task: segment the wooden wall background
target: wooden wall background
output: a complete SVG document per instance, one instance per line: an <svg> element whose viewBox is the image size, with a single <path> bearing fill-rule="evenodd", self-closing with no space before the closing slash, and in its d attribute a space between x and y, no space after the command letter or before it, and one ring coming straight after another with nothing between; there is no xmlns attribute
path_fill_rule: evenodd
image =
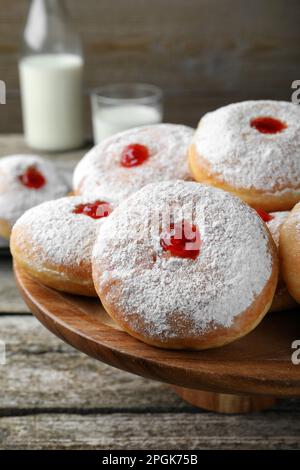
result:
<svg viewBox="0 0 300 470"><path fill-rule="evenodd" d="M85 94L87 123L89 127L88 91L92 88L107 81L144 81L160 85L165 93L165 120L195 125L203 113L218 106L239 100L265 98L290 99L292 81L300 78L300 0L68 0L68 5L76 27L82 35L86 54ZM0 0L0 78L7 83L7 104L0 107L0 132L18 132L22 130L17 64L20 40L29 2L25 0Z"/></svg>

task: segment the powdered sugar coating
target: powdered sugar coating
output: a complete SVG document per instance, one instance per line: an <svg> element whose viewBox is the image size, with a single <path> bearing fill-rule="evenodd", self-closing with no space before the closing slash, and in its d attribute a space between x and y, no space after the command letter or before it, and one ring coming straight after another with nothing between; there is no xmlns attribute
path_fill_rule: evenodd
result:
<svg viewBox="0 0 300 470"><path fill-rule="evenodd" d="M65 196L68 191L68 186L64 179L56 169L53 163L35 155L12 155L0 159L0 219L4 219L12 226L16 221L26 210L39 204L45 201ZM19 178L30 166L34 166L37 170L41 172L46 179L45 185L37 190L28 188L20 182Z"/></svg>
<svg viewBox="0 0 300 470"><path fill-rule="evenodd" d="M279 245L280 229L282 225L285 221L290 213L289 211L281 211L277 212L273 212L269 214L273 217L269 222L268 220L267 225L271 233L277 247L278 249Z"/></svg>
<svg viewBox="0 0 300 470"><path fill-rule="evenodd" d="M193 141L196 147L197 154L203 157L211 166L211 171L217 174L219 180L237 188L255 189L270 193L281 193L290 188L300 193L300 107L292 103L281 101L265 101L247 101L229 105L207 114L201 119ZM272 117L281 121L288 127L281 132L273 134L265 134L261 133L250 125L251 120L258 117Z"/></svg>
<svg viewBox="0 0 300 470"><path fill-rule="evenodd" d="M254 211L237 198L223 191L197 183L176 181L148 185L120 205L105 223L98 235L93 252L93 271L101 274L94 281L107 302L112 304L130 324L132 328L153 338L176 338L177 332L169 324L172 317L180 312L181 318L187 318L192 325L194 335L200 334L213 326L230 327L236 316L248 308L261 292L272 273L272 256L270 252L267 232L264 224ZM170 256L163 251L160 242L161 233L164 228L164 218L172 206L173 222L184 219L198 226L202 242L199 256L194 260ZM141 318L146 325L146 331L139 331L140 325L136 318Z"/></svg>
<svg viewBox="0 0 300 470"><path fill-rule="evenodd" d="M182 179L192 179L187 162L187 151L194 133L194 129L183 125L167 124L159 124L131 129L117 134L105 140L88 152L75 169L73 180L73 187L77 194L85 194L92 197L109 198L117 203L121 202L127 197L144 186L152 182ZM126 146L137 143L147 146L150 152L150 158L138 167L124 168L120 163L122 152Z"/></svg>
<svg viewBox="0 0 300 470"><path fill-rule="evenodd" d="M16 223L13 230L22 230L22 237L18 237L18 249L22 252L26 252L33 265L42 271L45 263L49 263L53 266L65 266L76 267L91 262L91 258L92 250L98 228L103 223L104 219L95 219L83 214L76 214L73 212L76 206L89 201L85 198L78 196L74 197L67 197L56 200L46 202L27 211L23 215ZM28 254L28 240L33 240Z"/></svg>

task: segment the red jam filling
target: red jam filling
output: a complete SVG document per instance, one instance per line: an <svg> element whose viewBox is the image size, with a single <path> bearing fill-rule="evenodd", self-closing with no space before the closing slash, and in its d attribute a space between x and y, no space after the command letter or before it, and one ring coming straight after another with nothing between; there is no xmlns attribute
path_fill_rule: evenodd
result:
<svg viewBox="0 0 300 470"><path fill-rule="evenodd" d="M267 223L268 222L272 220L273 218L274 220L274 216L268 213L263 210L258 208L259 209L256 209L257 214L260 216L263 221Z"/></svg>
<svg viewBox="0 0 300 470"><path fill-rule="evenodd" d="M191 224L188 222L183 220L182 222L174 223L170 224L170 229L161 237L160 243L164 251L168 251L174 256L185 258L189 258L195 260L200 253L200 246L201 244L200 233L196 225Z"/></svg>
<svg viewBox="0 0 300 470"><path fill-rule="evenodd" d="M27 169L23 174L19 176L19 179L22 184L28 188L37 190L43 187L46 183L46 179L43 174L39 171L33 166L31 166L27 168Z"/></svg>
<svg viewBox="0 0 300 470"><path fill-rule="evenodd" d="M83 214L90 217L94 219L98 219L106 217L112 212L112 209L109 203L103 201L99 201L97 200L96 202L90 203L80 204L75 207L73 211L73 213L78 214Z"/></svg>
<svg viewBox="0 0 300 470"><path fill-rule="evenodd" d="M124 148L121 158L121 165L128 168L141 165L142 164L148 159L150 155L149 151L147 147L141 144L135 143L136 144L131 144Z"/></svg>
<svg viewBox="0 0 300 470"><path fill-rule="evenodd" d="M261 133L268 134L273 134L282 132L283 130L287 128L287 125L281 121L277 119L270 117L258 117L251 120L250 125L254 128Z"/></svg>

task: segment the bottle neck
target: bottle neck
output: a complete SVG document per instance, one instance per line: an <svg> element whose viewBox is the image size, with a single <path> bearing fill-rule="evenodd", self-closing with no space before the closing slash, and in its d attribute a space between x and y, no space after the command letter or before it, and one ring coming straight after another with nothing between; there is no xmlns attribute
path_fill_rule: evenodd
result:
<svg viewBox="0 0 300 470"><path fill-rule="evenodd" d="M58 53L67 52L82 55L81 42L79 36L74 31L70 22L64 0L32 0L26 24L24 31L24 35L22 51L22 56L39 53Z"/></svg>

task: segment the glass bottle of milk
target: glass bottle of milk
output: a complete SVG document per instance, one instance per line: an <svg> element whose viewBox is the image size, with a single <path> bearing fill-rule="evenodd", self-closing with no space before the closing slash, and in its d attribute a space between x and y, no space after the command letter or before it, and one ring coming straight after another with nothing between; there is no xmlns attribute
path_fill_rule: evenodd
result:
<svg viewBox="0 0 300 470"><path fill-rule="evenodd" d="M83 58L81 41L78 35L72 30L63 0L32 0L23 37L22 55L19 64L23 121L26 142L34 149L48 151L61 151L79 147L83 142L82 92Z"/></svg>

